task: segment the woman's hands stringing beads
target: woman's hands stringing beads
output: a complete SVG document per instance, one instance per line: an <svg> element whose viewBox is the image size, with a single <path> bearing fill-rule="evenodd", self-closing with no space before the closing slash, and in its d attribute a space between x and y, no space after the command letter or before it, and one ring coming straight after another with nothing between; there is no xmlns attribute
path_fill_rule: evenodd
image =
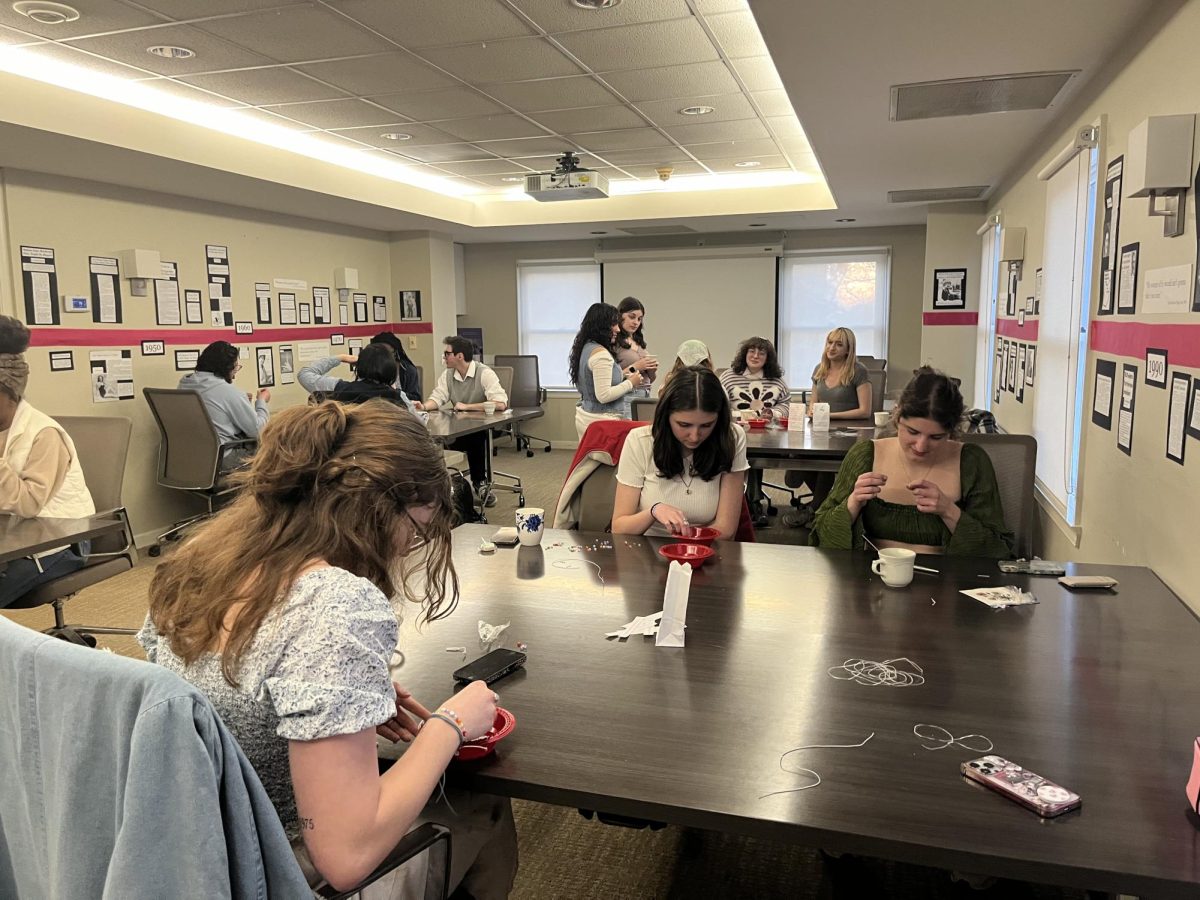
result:
<svg viewBox="0 0 1200 900"><path fill-rule="evenodd" d="M673 534L680 534L689 524L686 516L680 509L658 501L651 508L651 518L666 528Z"/></svg>

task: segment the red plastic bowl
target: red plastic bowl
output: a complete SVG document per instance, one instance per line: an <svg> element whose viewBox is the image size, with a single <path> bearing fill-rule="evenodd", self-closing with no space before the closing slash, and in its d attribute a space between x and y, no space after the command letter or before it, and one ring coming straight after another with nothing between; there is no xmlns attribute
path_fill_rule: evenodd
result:
<svg viewBox="0 0 1200 900"><path fill-rule="evenodd" d="M769 420L765 418L751 418L749 421L749 425L752 430L762 430L766 428Z"/></svg>
<svg viewBox="0 0 1200 900"><path fill-rule="evenodd" d="M718 529L707 526L686 526L680 534L674 536L677 541L682 543L709 546L716 540L720 533Z"/></svg>
<svg viewBox="0 0 1200 900"><path fill-rule="evenodd" d="M784 429L787 429L789 425L789 418L781 418L777 420L780 427Z"/></svg>
<svg viewBox="0 0 1200 900"><path fill-rule="evenodd" d="M715 552L710 547L699 544L681 543L676 543L663 546L659 550L659 555L668 560L690 563L693 569L701 567L705 561L714 556Z"/></svg>
<svg viewBox="0 0 1200 900"><path fill-rule="evenodd" d="M494 752L495 744L512 732L515 727L515 716L506 709L497 707L495 718L492 731L482 738L464 743L455 754L455 758L461 761L469 761L483 758Z"/></svg>

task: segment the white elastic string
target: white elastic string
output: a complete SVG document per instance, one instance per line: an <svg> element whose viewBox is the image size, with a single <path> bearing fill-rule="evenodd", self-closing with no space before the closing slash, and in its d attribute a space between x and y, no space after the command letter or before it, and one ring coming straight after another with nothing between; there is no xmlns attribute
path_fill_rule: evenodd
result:
<svg viewBox="0 0 1200 900"><path fill-rule="evenodd" d="M913 734L922 741L923 748L927 750L943 750L953 745L957 745L969 751L979 753L990 753L994 748L994 743L987 737L980 734L974 733L956 737L950 732L941 726L919 723L913 727ZM978 741L971 741L977 737ZM986 747L981 745L986 742Z"/></svg>
<svg viewBox="0 0 1200 900"><path fill-rule="evenodd" d="M818 772L806 767L800 767L796 769L789 769L784 766L784 760L791 754L810 749L840 749L861 748L875 736L874 731L860 743L840 745L807 745L791 749L782 754L779 761L779 765L782 771L791 774L801 775L806 774L816 779L813 783L798 788L779 790L762 795L757 799L763 799L770 796L807 790L818 786L822 780Z"/></svg>
<svg viewBox="0 0 1200 900"><path fill-rule="evenodd" d="M846 660L842 665L828 668L828 675L839 680L849 680L872 686L908 687L924 684L925 680L922 668L910 659L903 657L878 662L854 658ZM907 663L908 669L897 667L895 663Z"/></svg>
<svg viewBox="0 0 1200 900"><path fill-rule="evenodd" d="M450 802L445 792L445 786L446 774L444 770L439 779L438 786L438 792L439 796L435 802L443 801L453 814L457 817L457 813Z"/></svg>
<svg viewBox="0 0 1200 900"><path fill-rule="evenodd" d="M577 570L583 568L580 564L594 567L597 572L597 576L600 582L602 594L604 593L606 586L601 567L596 563L590 560L582 559L570 560L561 559L551 562L552 567L565 570Z"/></svg>

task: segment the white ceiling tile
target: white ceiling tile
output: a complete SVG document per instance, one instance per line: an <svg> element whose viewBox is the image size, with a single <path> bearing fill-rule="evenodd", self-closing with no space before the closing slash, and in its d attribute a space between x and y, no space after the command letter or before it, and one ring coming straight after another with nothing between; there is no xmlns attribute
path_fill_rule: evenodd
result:
<svg viewBox="0 0 1200 900"><path fill-rule="evenodd" d="M70 5L80 13L80 17L72 22L55 25L45 25L14 11L11 2L5 2L0 8L0 25L12 27L15 31L56 40L87 34L95 34L163 23L163 19L148 12L108 0L71 0Z"/></svg>
<svg viewBox="0 0 1200 900"><path fill-rule="evenodd" d="M586 149L598 152L610 150L641 149L669 145L670 141L655 129L646 127L635 129L589 133L578 133L570 136L572 140Z"/></svg>
<svg viewBox="0 0 1200 900"><path fill-rule="evenodd" d="M485 175L475 176L475 180L484 184L497 188L522 190L523 186L522 182L508 182L503 179L509 177L499 173L494 175Z"/></svg>
<svg viewBox="0 0 1200 900"><path fill-rule="evenodd" d="M727 12L749 9L747 0L693 0L697 11L704 16Z"/></svg>
<svg viewBox="0 0 1200 900"><path fill-rule="evenodd" d="M341 129L335 132L351 139L407 155L409 148L417 146L458 143L454 137L434 127L413 123L398 123L384 127L374 127ZM401 133L410 135L410 140L394 141L380 136L385 133ZM487 154L477 154L474 158Z"/></svg>
<svg viewBox="0 0 1200 900"><path fill-rule="evenodd" d="M720 14L708 16L705 20L712 30L725 55L729 57L749 57L769 54L754 17L750 11L745 11Z"/></svg>
<svg viewBox="0 0 1200 900"><path fill-rule="evenodd" d="M755 92L752 96L764 116L773 117L781 116L794 117L794 112L786 91L782 90Z"/></svg>
<svg viewBox="0 0 1200 900"><path fill-rule="evenodd" d="M301 66L299 70L359 96L367 96L405 91L429 90L456 86L456 82L425 63L404 52L389 53Z"/></svg>
<svg viewBox="0 0 1200 900"><path fill-rule="evenodd" d="M665 67L656 67L603 74L602 78L630 102L683 98L696 94L711 95L737 93L741 89L723 61L713 61L702 63Z"/></svg>
<svg viewBox="0 0 1200 900"><path fill-rule="evenodd" d="M646 124L645 120L630 108L623 106L603 106L568 110L549 111L538 113L533 116L538 122L556 133L565 134L585 130L612 130L642 127Z"/></svg>
<svg viewBox="0 0 1200 900"><path fill-rule="evenodd" d="M705 164L714 170L724 173L736 173L774 169L789 168L787 160L782 156L775 155L771 156L749 157L744 156L735 158L709 160L704 160ZM744 161L755 161L761 165L749 169L736 166L735 163Z"/></svg>
<svg viewBox="0 0 1200 900"><path fill-rule="evenodd" d="M555 38L593 71L612 71L718 60L718 52L696 19L685 19L562 34Z"/></svg>
<svg viewBox="0 0 1200 900"><path fill-rule="evenodd" d="M458 175L473 177L493 175L518 174L537 169L537 166L527 168L527 161L517 162L501 159L489 159L472 161L439 163L440 167Z"/></svg>
<svg viewBox="0 0 1200 900"><path fill-rule="evenodd" d="M664 147L636 150L619 150L607 151L600 154L607 163L624 168L631 166L645 166L656 167L662 165L683 164L692 160L685 151L673 145Z"/></svg>
<svg viewBox="0 0 1200 900"><path fill-rule="evenodd" d="M406 155L418 160L426 162L442 162L459 161L491 158L491 154L469 144L463 143L406 147L402 152Z"/></svg>
<svg viewBox="0 0 1200 900"><path fill-rule="evenodd" d="M261 105L326 100L347 97L346 92L327 86L285 67L271 67L216 74L189 76L180 79L188 84L229 97L248 105Z"/></svg>
<svg viewBox="0 0 1200 900"><path fill-rule="evenodd" d="M8 46L27 43L30 39L28 36L21 33L16 30L0 25L0 46Z"/></svg>
<svg viewBox="0 0 1200 900"><path fill-rule="evenodd" d="M157 11L172 19L181 20L189 20L201 17L250 12L261 9L268 9L290 5L301 6L311 6L311 2L298 2L292 3L288 0L203 0L202 4L194 0L136 0L137 5Z"/></svg>
<svg viewBox="0 0 1200 900"><path fill-rule="evenodd" d="M232 114L240 117L244 116L259 122L277 127L295 131L312 133L316 131L311 125L288 119L285 115L280 115L264 109L251 107L242 109L231 110ZM286 109L286 107L277 107L277 109Z"/></svg>
<svg viewBox="0 0 1200 900"><path fill-rule="evenodd" d="M520 158L559 155L568 150L574 151L577 149L572 141L561 137L541 137L520 139L477 142L479 146L496 155L508 158Z"/></svg>
<svg viewBox="0 0 1200 900"><path fill-rule="evenodd" d="M456 87L443 90L411 93L396 93L369 97L372 101L395 111L415 121L426 121L484 115L505 112L504 108L475 91L465 87Z"/></svg>
<svg viewBox="0 0 1200 900"><path fill-rule="evenodd" d="M144 67L140 68L132 65L126 65L84 52L66 44L47 43L28 48L26 52L33 54L40 60L50 60L82 69L88 72L94 72L122 79L145 79L154 75Z"/></svg>
<svg viewBox="0 0 1200 900"><path fill-rule="evenodd" d="M117 33L71 41L69 45L124 63L164 75L179 75L269 64L273 60L194 27L178 25L149 30ZM148 53L146 48L156 45L180 46L194 51L196 55L189 59L168 59Z"/></svg>
<svg viewBox="0 0 1200 900"><path fill-rule="evenodd" d="M358 99L347 99L320 102L291 104L280 106L263 106L266 110L278 113L320 129L330 129L385 125L395 123L397 116L389 110L384 110Z"/></svg>
<svg viewBox="0 0 1200 900"><path fill-rule="evenodd" d="M519 165L530 168L539 172L546 172L557 168L559 157L563 154L559 153L554 155L520 158ZM581 167L589 169L601 169L608 168L605 163L589 154L578 153L577 156ZM514 165L518 161L511 161L509 165Z"/></svg>
<svg viewBox="0 0 1200 900"><path fill-rule="evenodd" d="M745 141L768 137L769 133L761 121L756 118L733 121L705 123L688 125L672 126L665 129L669 135L681 144L720 141Z"/></svg>
<svg viewBox="0 0 1200 900"><path fill-rule="evenodd" d="M707 174L706 169L697 163L689 161L687 162L667 163L672 167L671 177ZM655 170L661 166L647 165L639 166L623 166L624 171L637 178L652 179L656 180L660 177Z"/></svg>
<svg viewBox="0 0 1200 900"><path fill-rule="evenodd" d="M783 89L783 85L779 77L772 59L768 56L741 58L732 60L733 65L738 74L744 81L748 90L753 92Z"/></svg>
<svg viewBox="0 0 1200 900"><path fill-rule="evenodd" d="M247 104L214 93L210 93L198 87L163 78L154 78L138 81L139 85L160 92L166 93L179 98L220 108L229 108L243 106Z"/></svg>
<svg viewBox="0 0 1200 900"><path fill-rule="evenodd" d="M510 114L495 115L446 121L438 123L439 128L456 137L466 141L494 140L544 136L546 132L532 123L518 116Z"/></svg>
<svg viewBox="0 0 1200 900"><path fill-rule="evenodd" d="M694 156L702 161L732 157L747 158L777 154L779 149L775 142L769 139L741 141L728 141L694 144L687 144L687 150Z"/></svg>
<svg viewBox="0 0 1200 900"><path fill-rule="evenodd" d="M534 30L502 3L490 0L398 0L339 0L338 9L403 46L416 49L444 45L491 41L534 34Z"/></svg>
<svg viewBox="0 0 1200 900"><path fill-rule="evenodd" d="M755 111L744 95L737 93L715 96L695 96L679 99L640 102L635 105L653 121L660 126L708 123L751 118L755 116ZM715 112L702 116L692 116L681 114L680 109L691 106L712 106Z"/></svg>
<svg viewBox="0 0 1200 900"><path fill-rule="evenodd" d="M798 120L793 116L777 116L766 119L778 137L789 139L805 139L805 135L802 127Z"/></svg>
<svg viewBox="0 0 1200 900"><path fill-rule="evenodd" d="M691 15L685 0L641 0L624 3L606 10L586 10L559 0L513 0L516 6L547 32L560 32L591 29L687 17Z"/></svg>
<svg viewBox="0 0 1200 900"><path fill-rule="evenodd" d="M428 60L465 81L476 84L573 75L582 73L579 67L543 38L523 38L518 39L427 50L422 54Z"/></svg>
<svg viewBox="0 0 1200 900"><path fill-rule="evenodd" d="M204 22L196 26L208 32L249 47L279 62L299 62L387 51L393 46L360 26L322 7L296 6Z"/></svg>
<svg viewBox="0 0 1200 900"><path fill-rule="evenodd" d="M481 89L498 100L526 113L591 106L602 106L614 103L614 95L591 76L581 75L571 77L543 79L482 85Z"/></svg>

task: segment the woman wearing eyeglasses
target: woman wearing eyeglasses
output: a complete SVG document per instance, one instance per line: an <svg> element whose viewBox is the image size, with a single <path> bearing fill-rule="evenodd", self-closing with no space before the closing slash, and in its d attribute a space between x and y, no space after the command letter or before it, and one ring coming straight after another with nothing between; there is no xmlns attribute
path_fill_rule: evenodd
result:
<svg viewBox="0 0 1200 900"><path fill-rule="evenodd" d="M246 393L233 386L233 379L242 368L237 347L226 341L216 341L207 346L200 354L195 370L179 379L178 389L195 391L200 394L221 444L227 444L244 439L257 439L269 416L268 404L272 393L267 389L260 389L252 406ZM223 471L232 469L242 464L250 454L244 448L234 448L223 452L221 467Z"/></svg>

